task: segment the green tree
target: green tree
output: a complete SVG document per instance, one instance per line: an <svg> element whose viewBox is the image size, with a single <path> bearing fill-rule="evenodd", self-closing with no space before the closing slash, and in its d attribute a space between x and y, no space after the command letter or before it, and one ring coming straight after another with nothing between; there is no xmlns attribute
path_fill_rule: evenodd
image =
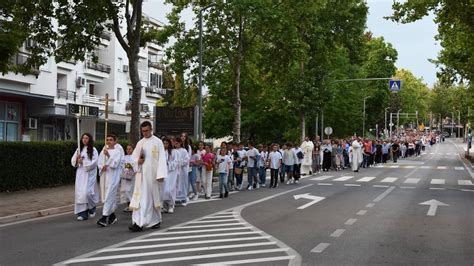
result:
<svg viewBox="0 0 474 266"><path fill-rule="evenodd" d="M136 143L139 138L141 84L138 72L138 55L140 47L151 41L164 43L169 33L152 29L147 21L143 16L142 9L143 0L136 0L114 1L110 0L98 1L71 1L65 0L25 1L5 0L0 3L0 41L1 45L0 70L4 73L10 71L28 73L32 67L44 64L50 56L54 56L56 61L71 60L84 61L89 55L97 62L97 57L94 53L95 48L99 46L103 30L111 30L126 53L129 61L129 72L133 90L130 141ZM18 52L21 45L25 42L27 38L32 40L35 44L31 51L32 55L23 66L16 67L9 63L9 57ZM122 20L125 24L123 31L120 26Z"/></svg>
<svg viewBox="0 0 474 266"><path fill-rule="evenodd" d="M394 14L388 18L398 22L407 23L416 21L426 16L432 12L435 16L435 21L438 25L438 34L436 38L440 43L443 48L434 62L442 68L439 77L446 80L455 81L463 80L472 81L474 77L474 24L473 20L474 14L474 2L471 0L459 0L455 1L447 0L409 0L402 2L394 2L393 6Z"/></svg>

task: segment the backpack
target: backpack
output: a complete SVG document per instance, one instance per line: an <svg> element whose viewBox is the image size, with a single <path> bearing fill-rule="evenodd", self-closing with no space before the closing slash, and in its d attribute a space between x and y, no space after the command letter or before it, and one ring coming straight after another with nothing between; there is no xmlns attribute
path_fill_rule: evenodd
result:
<svg viewBox="0 0 474 266"><path fill-rule="evenodd" d="M300 151L296 154L298 159L303 159L304 158L304 154Z"/></svg>

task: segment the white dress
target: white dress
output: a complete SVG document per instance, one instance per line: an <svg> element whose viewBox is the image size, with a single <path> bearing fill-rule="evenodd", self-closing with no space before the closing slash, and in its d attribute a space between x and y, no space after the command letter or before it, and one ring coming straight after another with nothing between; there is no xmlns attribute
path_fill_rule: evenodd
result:
<svg viewBox="0 0 474 266"><path fill-rule="evenodd" d="M118 206L118 202L117 197L118 187L120 183L120 177L122 170L121 164L122 160L122 152L118 149L108 149L109 155L108 159L103 151L99 154L98 165L100 176L100 183L101 199L104 204L103 209L103 215L107 216L114 212ZM103 165L107 165L108 167L106 171L102 171Z"/></svg>
<svg viewBox="0 0 474 266"><path fill-rule="evenodd" d="M168 151L165 151L168 170L168 174L164 182L163 186L163 190L161 195L163 203L165 208L174 207L176 199L177 193L177 188L178 162L177 160L178 154L177 150L173 149L171 151L171 155L169 155Z"/></svg>
<svg viewBox="0 0 474 266"><path fill-rule="evenodd" d="M189 182L188 176L190 157L188 151L183 148L176 149L177 153L177 169L178 173L177 178L177 195L176 199L180 201L186 201L188 200Z"/></svg>
<svg viewBox="0 0 474 266"><path fill-rule="evenodd" d="M71 158L71 162L72 166L77 167L75 183L75 202L74 213L77 214L90 209L94 208L97 204L99 200L99 192L96 179L97 173L97 166L98 154L97 150L93 147L93 154L92 159L89 158L87 152L87 147L84 147L81 152L80 156L82 157L83 161L80 165L76 166L76 159L78 155L78 151L76 150Z"/></svg>
<svg viewBox="0 0 474 266"><path fill-rule="evenodd" d="M131 155L125 155L122 161L122 169L120 189L121 194L120 201L122 203L128 203L131 201L135 179L135 174L137 170L135 165L135 167L134 168L133 160Z"/></svg>

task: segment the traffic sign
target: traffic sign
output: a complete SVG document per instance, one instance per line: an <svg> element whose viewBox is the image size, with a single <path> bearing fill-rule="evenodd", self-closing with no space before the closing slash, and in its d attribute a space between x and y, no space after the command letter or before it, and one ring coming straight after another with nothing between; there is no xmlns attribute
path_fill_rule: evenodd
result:
<svg viewBox="0 0 474 266"><path fill-rule="evenodd" d="M333 133L333 129L330 127L326 127L324 130L325 134L327 135L331 135Z"/></svg>
<svg viewBox="0 0 474 266"><path fill-rule="evenodd" d="M399 80L390 80L389 83L389 90L393 92L397 92L401 90L401 81Z"/></svg>

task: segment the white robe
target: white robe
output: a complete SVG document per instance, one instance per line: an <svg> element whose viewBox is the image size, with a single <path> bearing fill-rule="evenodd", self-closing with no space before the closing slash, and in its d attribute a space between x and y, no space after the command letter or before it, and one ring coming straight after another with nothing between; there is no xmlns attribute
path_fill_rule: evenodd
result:
<svg viewBox="0 0 474 266"><path fill-rule="evenodd" d="M84 147L80 154L83 160L82 164L76 166L76 159L78 154L78 150L75 151L71 159L72 166L77 167L75 183L75 202L74 213L77 214L90 209L95 208L99 200L99 193L96 179L97 171L97 166L98 154L97 150L93 147L93 154L92 159L89 159L87 152L87 147Z"/></svg>
<svg viewBox="0 0 474 266"><path fill-rule="evenodd" d="M164 182L163 186L163 190L161 195L163 204L165 208L174 207L176 199L177 193L177 187L178 165L178 151L174 149L171 150L171 155L166 151L165 151L168 170L168 174Z"/></svg>
<svg viewBox="0 0 474 266"><path fill-rule="evenodd" d="M107 157L104 154L104 150L100 153L98 161L98 165L100 176L100 181L101 199L104 204L103 209L103 215L108 216L116 210L118 206L118 199L117 197L118 187L120 183L120 177L122 170L121 164L122 160L122 154L121 150L113 148L115 149L108 149L109 155L111 156ZM107 165L108 167L106 171L102 171L103 166Z"/></svg>
<svg viewBox="0 0 474 266"><path fill-rule="evenodd" d="M188 200L189 182L188 176L190 157L188 152L183 148L179 148L181 149L177 149L177 163L178 167L177 169L178 173L177 178L177 195L176 199L180 201L186 201Z"/></svg>
<svg viewBox="0 0 474 266"><path fill-rule="evenodd" d="M312 155L314 147L314 145L312 141L304 141L301 146L302 151L304 155L304 157L301 164L301 173L304 174L309 174L310 170L311 172L312 162Z"/></svg>
<svg viewBox="0 0 474 266"><path fill-rule="evenodd" d="M138 167L138 171L135 177L135 186L130 207L133 211L132 218L133 223L134 223L141 227L150 227L160 222L161 222L161 211L160 188L162 185L157 179L163 179L168 175L167 172L166 158L163 143L160 139L155 136L151 136L150 138L142 138L137 144L132 156L134 164L138 165L138 161L142 150L145 158L143 165Z"/></svg>
<svg viewBox="0 0 474 266"><path fill-rule="evenodd" d="M362 148L361 150L362 145L356 140L352 142L351 149L352 147L351 155L352 161L351 159L352 166L352 170L354 171L358 171L359 167L359 166L362 162Z"/></svg>
<svg viewBox="0 0 474 266"><path fill-rule="evenodd" d="M136 165L133 164L133 160L131 156L132 155L126 155L123 157L122 164L122 172L121 176L120 193L121 194L120 201L122 203L128 203L131 201L135 179L135 174L137 171ZM130 164L133 168L125 168L126 164Z"/></svg>

